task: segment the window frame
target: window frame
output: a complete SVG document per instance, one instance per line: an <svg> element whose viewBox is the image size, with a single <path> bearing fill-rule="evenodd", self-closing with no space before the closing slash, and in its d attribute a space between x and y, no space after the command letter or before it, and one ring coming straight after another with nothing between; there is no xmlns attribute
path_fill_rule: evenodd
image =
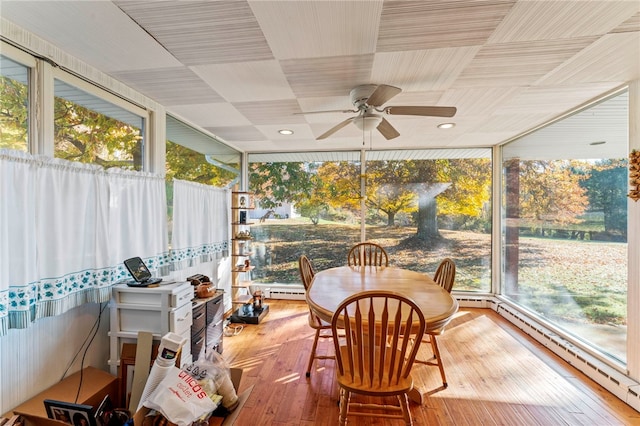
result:
<svg viewBox="0 0 640 426"><path fill-rule="evenodd" d="M37 76L38 78L37 66L38 62L36 58L24 51L15 47L10 44L0 40L0 51L2 55L17 63L21 64L27 68L28 102L28 121L27 152L36 152L38 144L38 127L37 119L42 115L38 113L37 109L41 104L37 99L38 92L37 88Z"/></svg>

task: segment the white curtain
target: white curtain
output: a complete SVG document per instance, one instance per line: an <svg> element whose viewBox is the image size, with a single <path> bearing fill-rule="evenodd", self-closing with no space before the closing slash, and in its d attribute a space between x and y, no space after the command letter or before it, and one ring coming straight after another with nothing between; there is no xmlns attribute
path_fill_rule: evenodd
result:
<svg viewBox="0 0 640 426"><path fill-rule="evenodd" d="M104 171L101 167L0 149L0 242L0 335L6 334L8 328L24 328L37 318L61 314L85 302L104 302L110 299L110 286L129 275L121 264L126 257L141 256L156 269L167 262L166 192L163 179L152 175L138 172L117 170Z"/></svg>
<svg viewBox="0 0 640 426"><path fill-rule="evenodd" d="M175 269L181 269L226 255L229 241L229 220L230 194L229 190L187 181L173 180L173 217L172 248L172 259Z"/></svg>
<svg viewBox="0 0 640 426"><path fill-rule="evenodd" d="M170 267L170 258L168 248L166 185L164 179L152 174L139 172L126 171L119 169L110 169L106 172L109 177L110 200L109 243L110 263L120 265L116 279L131 278L121 262L129 258L137 256L142 257L150 270L156 275L167 275Z"/></svg>

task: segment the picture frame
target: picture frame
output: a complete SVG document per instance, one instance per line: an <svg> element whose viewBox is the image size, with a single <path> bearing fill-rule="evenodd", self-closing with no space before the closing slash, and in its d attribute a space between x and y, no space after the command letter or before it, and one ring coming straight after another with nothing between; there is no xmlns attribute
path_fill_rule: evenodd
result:
<svg viewBox="0 0 640 426"><path fill-rule="evenodd" d="M99 405L95 411L94 416L97 426L107 426L113 413L114 409L112 401L109 394L107 394Z"/></svg>
<svg viewBox="0 0 640 426"><path fill-rule="evenodd" d="M44 403L47 414L47 416L51 419L57 420L75 426L97 426L93 411L93 406L89 405L71 403L69 402L46 399L45 398Z"/></svg>

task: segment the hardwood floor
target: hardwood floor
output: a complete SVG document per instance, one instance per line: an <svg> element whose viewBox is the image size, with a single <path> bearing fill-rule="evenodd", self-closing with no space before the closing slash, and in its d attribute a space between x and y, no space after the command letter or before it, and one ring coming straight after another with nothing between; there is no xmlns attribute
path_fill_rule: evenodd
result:
<svg viewBox="0 0 640 426"><path fill-rule="evenodd" d="M438 341L445 367L449 386L443 390L438 368L415 364L414 377L428 392L423 405L410 404L414 425L594 425L640 425L640 414L513 326L490 309L461 309ZM261 425L338 425L337 388L333 360L321 360L315 363L309 379L305 378L306 365L313 340L313 331L307 324L308 309L304 301L267 300L271 310L259 325L245 325L239 335L224 338L224 358L230 365L244 369L239 392L254 386L234 425L240 426ZM401 421L356 418L348 423L356 425L401 425ZM333 353L330 340L324 338L317 349L321 352ZM429 345L423 345L421 349L427 357Z"/></svg>

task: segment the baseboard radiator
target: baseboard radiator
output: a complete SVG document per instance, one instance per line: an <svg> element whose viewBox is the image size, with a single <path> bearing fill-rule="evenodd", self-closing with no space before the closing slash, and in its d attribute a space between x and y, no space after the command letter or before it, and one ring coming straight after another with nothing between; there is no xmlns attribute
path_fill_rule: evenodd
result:
<svg viewBox="0 0 640 426"><path fill-rule="evenodd" d="M599 384L620 399L636 410L640 412L640 383L630 378L586 351L578 347L572 342L549 329L532 317L510 305L492 297L468 297L464 295L455 295L461 307L491 308L518 328Z"/></svg>
<svg viewBox="0 0 640 426"><path fill-rule="evenodd" d="M305 288L301 285L286 285L254 284L253 287L262 291L265 298L270 299L297 300L305 300Z"/></svg>

